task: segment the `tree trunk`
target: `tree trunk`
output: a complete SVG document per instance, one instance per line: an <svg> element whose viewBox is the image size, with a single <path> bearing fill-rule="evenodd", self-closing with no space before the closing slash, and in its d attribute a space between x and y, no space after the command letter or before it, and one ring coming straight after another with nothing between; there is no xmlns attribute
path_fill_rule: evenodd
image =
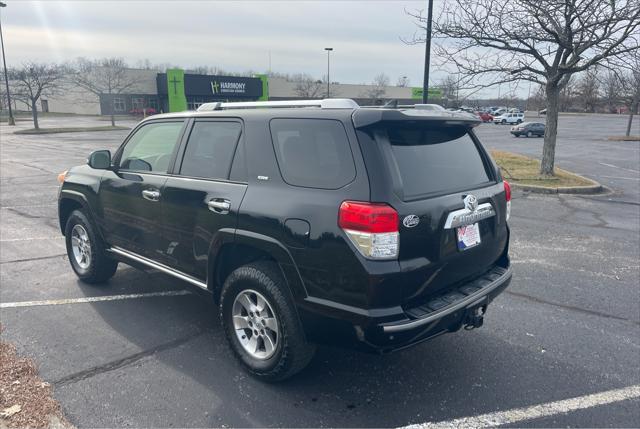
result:
<svg viewBox="0 0 640 429"><path fill-rule="evenodd" d="M629 116L627 125L626 134L627 137L630 136L632 123L634 114L638 109L639 102L637 101L636 100L634 104L633 102L630 106Z"/></svg>
<svg viewBox="0 0 640 429"><path fill-rule="evenodd" d="M114 114L111 114L110 116L111 122L111 126L114 127L115 127L115 118Z"/></svg>
<svg viewBox="0 0 640 429"><path fill-rule="evenodd" d="M540 174L554 176L555 149L558 123L558 114L560 89L557 83L549 83L546 87L546 102L547 100L546 122L542 158L541 163Z"/></svg>
<svg viewBox="0 0 640 429"><path fill-rule="evenodd" d="M36 100L31 99L31 107L33 120L34 128L39 130L38 115Z"/></svg>

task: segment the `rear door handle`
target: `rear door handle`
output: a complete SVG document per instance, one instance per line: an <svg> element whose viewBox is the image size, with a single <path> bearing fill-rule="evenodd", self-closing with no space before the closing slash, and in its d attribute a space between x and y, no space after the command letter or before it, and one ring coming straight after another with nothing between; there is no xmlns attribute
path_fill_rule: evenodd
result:
<svg viewBox="0 0 640 429"><path fill-rule="evenodd" d="M143 198L144 198L150 201L159 201L161 195L159 191L155 190L143 190L142 193Z"/></svg>
<svg viewBox="0 0 640 429"><path fill-rule="evenodd" d="M209 210L219 214L225 214L229 213L231 205L229 200L223 199L212 199L207 203Z"/></svg>

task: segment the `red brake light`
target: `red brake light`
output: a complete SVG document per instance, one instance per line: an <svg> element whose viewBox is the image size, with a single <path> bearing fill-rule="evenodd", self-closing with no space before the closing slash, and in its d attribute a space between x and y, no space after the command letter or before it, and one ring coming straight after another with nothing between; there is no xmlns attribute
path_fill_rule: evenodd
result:
<svg viewBox="0 0 640 429"><path fill-rule="evenodd" d="M504 181L505 197L507 202L509 202L511 199L511 188L508 182L506 181Z"/></svg>
<svg viewBox="0 0 640 429"><path fill-rule="evenodd" d="M398 214L393 208L386 204L380 203L369 203L363 202L345 201L340 205L338 224L343 229L375 233L398 232Z"/></svg>

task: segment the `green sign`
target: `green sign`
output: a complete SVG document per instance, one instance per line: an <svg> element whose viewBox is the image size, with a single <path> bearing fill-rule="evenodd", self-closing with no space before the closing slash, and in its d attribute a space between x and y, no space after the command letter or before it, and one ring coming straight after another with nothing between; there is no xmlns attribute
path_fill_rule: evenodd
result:
<svg viewBox="0 0 640 429"><path fill-rule="evenodd" d="M187 102L185 94L184 81L184 70L180 69L167 69L166 73L167 75L168 102L169 112L179 112L187 110Z"/></svg>
<svg viewBox="0 0 640 429"><path fill-rule="evenodd" d="M258 101L268 101L269 97L268 82L268 76L265 74L256 74L255 77L259 77L262 82L262 94L258 99Z"/></svg>
<svg viewBox="0 0 640 429"><path fill-rule="evenodd" d="M428 87L428 97L431 98L442 98L442 92L441 88L434 87L430 87L429 89ZM412 99L422 99L423 93L423 88L419 87L412 87Z"/></svg>

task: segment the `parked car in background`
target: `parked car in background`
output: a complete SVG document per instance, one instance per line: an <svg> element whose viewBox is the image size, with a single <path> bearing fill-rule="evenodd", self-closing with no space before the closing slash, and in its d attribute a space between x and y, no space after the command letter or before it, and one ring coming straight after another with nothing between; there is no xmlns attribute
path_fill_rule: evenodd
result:
<svg viewBox="0 0 640 429"><path fill-rule="evenodd" d="M476 113L480 119L484 122L492 122L494 117L490 113L486 112L476 112Z"/></svg>
<svg viewBox="0 0 640 429"><path fill-rule="evenodd" d="M499 116L493 118L493 122L498 125L501 124L519 124L524 122L524 113L505 113Z"/></svg>
<svg viewBox="0 0 640 429"><path fill-rule="evenodd" d="M535 137L540 137L544 136L545 130L545 124L536 122L524 122L511 128L511 134L517 137L523 136L530 137L537 136Z"/></svg>

